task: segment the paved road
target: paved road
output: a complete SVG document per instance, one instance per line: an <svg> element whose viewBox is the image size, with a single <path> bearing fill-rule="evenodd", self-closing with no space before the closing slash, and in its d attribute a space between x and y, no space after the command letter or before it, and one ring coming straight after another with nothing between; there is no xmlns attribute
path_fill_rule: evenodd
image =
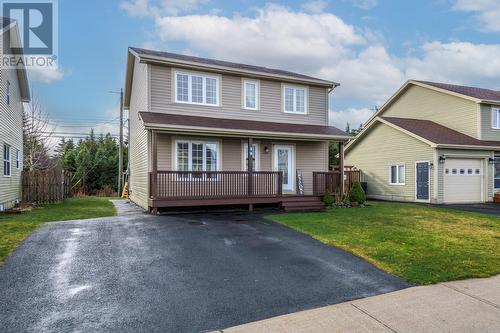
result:
<svg viewBox="0 0 500 333"><path fill-rule="evenodd" d="M85 332L108 331L133 332L199 332L228 327L274 316L406 288L408 284L341 250L324 245L305 235L246 213L163 216L146 215L123 203L118 203L122 215L117 217L46 224L22 244L0 269L0 327L2 332L59 332L76 331Z"/></svg>

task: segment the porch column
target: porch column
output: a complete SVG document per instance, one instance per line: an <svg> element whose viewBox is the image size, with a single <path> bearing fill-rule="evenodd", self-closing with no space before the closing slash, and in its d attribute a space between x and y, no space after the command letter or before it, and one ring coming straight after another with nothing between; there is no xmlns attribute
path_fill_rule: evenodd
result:
<svg viewBox="0 0 500 333"><path fill-rule="evenodd" d="M339 142L339 161L340 181L340 192L342 196L343 196L345 192L344 175L344 142Z"/></svg>
<svg viewBox="0 0 500 333"><path fill-rule="evenodd" d="M157 175L158 167L158 145L157 132L153 131L152 132L152 137L151 135L152 141L152 178L150 187L151 189L150 197L154 200L157 196L157 189L158 173ZM155 214L157 213L157 209L158 208L154 207L152 209L152 213Z"/></svg>
<svg viewBox="0 0 500 333"><path fill-rule="evenodd" d="M250 136L248 139L247 156L247 161L248 181L248 196L250 199L253 195L253 163L252 150L253 140ZM249 204L249 211L253 211L253 204Z"/></svg>

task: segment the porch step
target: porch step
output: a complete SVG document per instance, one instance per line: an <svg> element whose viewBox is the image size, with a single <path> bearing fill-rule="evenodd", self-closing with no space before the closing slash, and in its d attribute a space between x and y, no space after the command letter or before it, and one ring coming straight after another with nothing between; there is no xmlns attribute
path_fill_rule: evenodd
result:
<svg viewBox="0 0 500 333"><path fill-rule="evenodd" d="M324 209L324 205L320 197L314 196L296 196L292 197L284 197L281 206L285 211L318 211Z"/></svg>

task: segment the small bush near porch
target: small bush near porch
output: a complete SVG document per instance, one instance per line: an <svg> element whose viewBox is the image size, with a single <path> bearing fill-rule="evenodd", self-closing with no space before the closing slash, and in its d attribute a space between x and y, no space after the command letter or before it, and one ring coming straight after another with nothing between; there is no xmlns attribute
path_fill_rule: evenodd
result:
<svg viewBox="0 0 500 333"><path fill-rule="evenodd" d="M485 277L500 274L500 217L448 210L448 209L409 204L372 202L365 208L345 209L334 209L321 213L280 214L267 217L272 220L308 234L325 243L344 249L405 280L420 284L427 284L460 279Z"/></svg>
<svg viewBox="0 0 500 333"><path fill-rule="evenodd" d="M112 202L108 201L111 198L85 197L66 199L63 203L57 204L49 204L25 213L15 214L0 214L0 265L4 260L20 243L45 222L50 222L101 217L112 216L116 215L116 210Z"/></svg>

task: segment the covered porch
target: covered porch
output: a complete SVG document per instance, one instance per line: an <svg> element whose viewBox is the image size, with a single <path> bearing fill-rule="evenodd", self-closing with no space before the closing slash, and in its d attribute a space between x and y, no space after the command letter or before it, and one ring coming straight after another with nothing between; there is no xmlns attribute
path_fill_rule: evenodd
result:
<svg viewBox="0 0 500 333"><path fill-rule="evenodd" d="M255 204L274 204L302 208L319 208L322 196L326 189L334 193L345 193L343 166L338 171L328 172L328 143L335 140L339 146L340 161L343 165L343 152L344 142L348 137L342 132L332 127L322 126L273 123L251 121L170 115L144 112L140 114L148 130L150 155L149 188L148 204L151 211L155 212L161 208L197 206L248 205L251 210ZM320 133L327 130L336 133Z"/></svg>

